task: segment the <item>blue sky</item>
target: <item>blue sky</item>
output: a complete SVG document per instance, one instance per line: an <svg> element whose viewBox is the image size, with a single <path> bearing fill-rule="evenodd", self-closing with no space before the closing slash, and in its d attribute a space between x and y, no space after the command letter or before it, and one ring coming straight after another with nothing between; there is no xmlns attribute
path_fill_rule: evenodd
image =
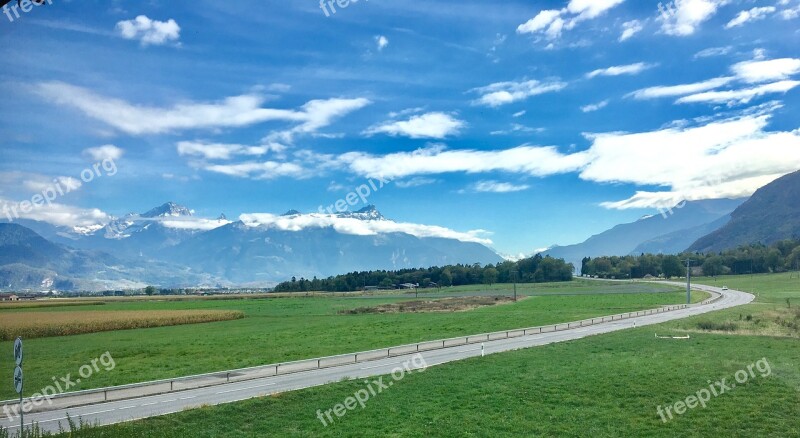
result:
<svg viewBox="0 0 800 438"><path fill-rule="evenodd" d="M52 5L0 16L0 91L0 202L16 204L32 197L54 180L80 179L81 171L104 159L113 159L117 171L94 178L26 216L65 225L90 225L133 211L142 212L169 200L186 205L202 218L260 213L280 214L292 208L310 214L345 197L349 191L379 177L393 180L368 197L386 216L400 223L434 225L478 238L504 254L529 254L548 245L573 243L681 200L747 196L763 184L800 167L799 97L800 73L800 0L685 0L672 3L628 0L514 1L413 1L363 0L325 12L316 0L277 2L52 0Z"/></svg>

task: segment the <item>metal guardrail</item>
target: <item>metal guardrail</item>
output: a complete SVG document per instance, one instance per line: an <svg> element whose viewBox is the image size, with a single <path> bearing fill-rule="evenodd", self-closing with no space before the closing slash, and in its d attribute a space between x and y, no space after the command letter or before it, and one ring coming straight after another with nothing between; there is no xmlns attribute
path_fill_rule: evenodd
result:
<svg viewBox="0 0 800 438"><path fill-rule="evenodd" d="M591 318L573 322L465 336L433 341L428 341L361 352L288 362L168 379L65 393L51 397L51 404L45 401L38 406L34 406L29 412L41 412L133 398L163 394L283 375L372 361L386 358L504 339L508 339L546 333L551 333L643 316L669 312L690 307L704 306L713 303L722 296L714 291L698 287L697 289L711 293L713 297L697 304L668 306L655 309ZM0 401L0 405L17 406L20 400ZM27 398L26 402L31 402L35 399Z"/></svg>

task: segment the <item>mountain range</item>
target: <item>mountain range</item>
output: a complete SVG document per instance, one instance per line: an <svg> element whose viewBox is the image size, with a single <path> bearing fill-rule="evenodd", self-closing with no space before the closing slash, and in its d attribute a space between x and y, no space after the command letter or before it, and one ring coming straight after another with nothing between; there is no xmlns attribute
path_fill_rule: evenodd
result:
<svg viewBox="0 0 800 438"><path fill-rule="evenodd" d="M353 271L390 270L459 264L498 263L503 259L493 251L468 235L442 237L441 228L395 223L386 218L372 205L358 211L333 214L304 214L292 209L282 215L244 215L237 221L229 221L224 214L213 220L194 217L193 211L175 203L169 202L140 214L131 213L102 225L87 227L63 227L25 219L0 224L0 289L25 289L98 290L136 288L151 284L164 287L186 286L247 286L268 287L292 277L321 278ZM715 252L752 243L768 244L783 239L800 237L800 175L800 171L780 178L760 189L750 199L721 199L685 202L662 214L644 217L634 222L618 225L579 244L553 247L542 253L580 266L584 257L637 255L643 253Z"/></svg>
<svg viewBox="0 0 800 438"><path fill-rule="evenodd" d="M0 289L43 288L98 290L138 287L151 283L163 287L188 286L250 286L267 287L292 277L324 277L357 270L392 270L452 264L496 263L503 260L493 251L479 243L448 238L421 236L395 230L399 225L387 219L372 205L358 211L327 215L304 215L294 210L264 223L227 220L223 214L216 220L196 219L189 208L170 202L141 214L132 213L98 227L67 228L29 220L0 224L0 253L7 255L0 259Z"/></svg>
<svg viewBox="0 0 800 438"><path fill-rule="evenodd" d="M756 191L749 199L722 199L685 202L662 214L643 218L633 223L623 224L591 237L582 243L566 246L555 246L544 252L554 257L562 258L578 267L584 257L638 255L644 253L654 253L676 254L686 251L707 253L720 251L754 243L770 244L780 240L800 238L800 175L800 170L777 179Z"/></svg>
<svg viewBox="0 0 800 438"><path fill-rule="evenodd" d="M746 200L742 199L719 199L715 200L694 201L682 203L661 214L643 217L636 222L618 225L609 230L593 236L581 243L567 246L555 246L544 252L552 257L563 258L577 267L581 265L581 260L585 257L637 255L643 253L679 253L686 249L698 239L726 224L730 219L730 214Z"/></svg>
<svg viewBox="0 0 800 438"><path fill-rule="evenodd" d="M718 229L699 239L688 248L692 251L709 252L715 252L751 243L757 243L770 244L783 239L800 239L800 171L784 176L763 187L731 214L731 220Z"/></svg>

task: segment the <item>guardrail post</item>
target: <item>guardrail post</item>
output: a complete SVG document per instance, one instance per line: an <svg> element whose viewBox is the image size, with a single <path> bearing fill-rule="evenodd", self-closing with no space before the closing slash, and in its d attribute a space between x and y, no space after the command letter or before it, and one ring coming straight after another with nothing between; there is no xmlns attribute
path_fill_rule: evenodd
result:
<svg viewBox="0 0 800 438"><path fill-rule="evenodd" d="M173 383L174 383L171 379L170 384L170 390L172 393L173 389Z"/></svg>
<svg viewBox="0 0 800 438"><path fill-rule="evenodd" d="M226 382L229 383L230 383L230 373L228 373L230 372L226 373Z"/></svg>
<svg viewBox="0 0 800 438"><path fill-rule="evenodd" d="M104 401L108 401L107 394L107 390L104 390Z"/></svg>

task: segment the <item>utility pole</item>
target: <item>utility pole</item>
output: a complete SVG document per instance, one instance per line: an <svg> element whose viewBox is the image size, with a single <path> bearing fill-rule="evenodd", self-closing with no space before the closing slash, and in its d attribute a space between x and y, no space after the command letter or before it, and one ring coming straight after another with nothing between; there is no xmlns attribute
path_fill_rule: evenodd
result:
<svg viewBox="0 0 800 438"><path fill-rule="evenodd" d="M694 260L688 259L687 259L683 261L686 263L687 269L687 304L691 304L691 265L693 261Z"/></svg>
<svg viewBox="0 0 800 438"><path fill-rule="evenodd" d="M517 280L517 271L511 271L510 273L512 274L513 278L513 285L514 297L514 301L517 302L517 284L516 286Z"/></svg>

